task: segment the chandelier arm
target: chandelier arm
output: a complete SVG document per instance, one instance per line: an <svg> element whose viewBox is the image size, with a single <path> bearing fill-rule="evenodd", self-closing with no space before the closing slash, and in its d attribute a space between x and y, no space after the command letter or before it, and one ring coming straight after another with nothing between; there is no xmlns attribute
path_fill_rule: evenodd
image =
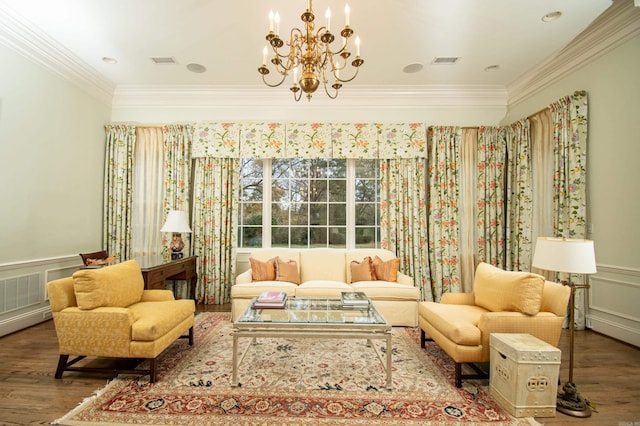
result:
<svg viewBox="0 0 640 426"><path fill-rule="evenodd" d="M357 76L360 68L359 67L355 67L356 69L355 73L351 78L347 79L343 79L336 77L337 80L343 83L346 83L351 81L355 79Z"/></svg>
<svg viewBox="0 0 640 426"><path fill-rule="evenodd" d="M323 83L323 84L325 91L326 95L331 99L336 99L338 95L338 89L335 89L335 94L332 96L329 92L327 88L326 79Z"/></svg>
<svg viewBox="0 0 640 426"><path fill-rule="evenodd" d="M270 87L277 87L281 85L283 83L287 76L287 73L281 74L282 76L282 78L278 83L272 84L266 81L264 73L262 76L262 79L265 85L269 86Z"/></svg>

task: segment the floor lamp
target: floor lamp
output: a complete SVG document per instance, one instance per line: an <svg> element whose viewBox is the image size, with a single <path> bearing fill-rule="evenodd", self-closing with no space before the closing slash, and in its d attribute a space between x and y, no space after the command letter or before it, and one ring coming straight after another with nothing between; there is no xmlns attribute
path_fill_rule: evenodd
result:
<svg viewBox="0 0 640 426"><path fill-rule="evenodd" d="M588 417L592 414L588 402L578 392L573 379L574 349L574 333L575 289L587 289L590 284L575 284L571 282L571 274L591 274L596 272L596 266L593 241L580 239L553 238L541 237L537 241L532 266L538 268L550 271L567 273L567 280L561 282L571 288L569 306L570 311L569 318L570 346L569 375L569 381L563 386L562 393L559 393L557 401L557 410L565 414L577 417Z"/></svg>

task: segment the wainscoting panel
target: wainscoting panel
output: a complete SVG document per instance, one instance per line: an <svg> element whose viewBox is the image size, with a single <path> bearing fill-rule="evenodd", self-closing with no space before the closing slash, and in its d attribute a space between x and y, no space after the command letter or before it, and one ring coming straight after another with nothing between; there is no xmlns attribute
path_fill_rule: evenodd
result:
<svg viewBox="0 0 640 426"><path fill-rule="evenodd" d="M640 299L640 270L630 268L607 265L598 265L598 273L590 277L589 305L588 326L593 330L631 344L640 347L640 310L638 303Z"/></svg>
<svg viewBox="0 0 640 426"><path fill-rule="evenodd" d="M82 264L78 255L55 258L41 259L12 263L0 264L0 337L53 318L51 312L46 291L46 282L56 279L71 276Z"/></svg>

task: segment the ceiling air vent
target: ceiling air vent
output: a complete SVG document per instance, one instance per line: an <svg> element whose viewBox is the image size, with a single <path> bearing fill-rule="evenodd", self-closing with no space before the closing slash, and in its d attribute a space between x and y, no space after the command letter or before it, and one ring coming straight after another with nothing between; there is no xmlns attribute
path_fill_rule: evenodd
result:
<svg viewBox="0 0 640 426"><path fill-rule="evenodd" d="M175 64L176 62L174 58L172 57L151 57L151 60L156 64Z"/></svg>
<svg viewBox="0 0 640 426"><path fill-rule="evenodd" d="M457 57L436 57L433 61L432 63L435 64L449 64L449 65L457 63L457 61L461 58Z"/></svg>

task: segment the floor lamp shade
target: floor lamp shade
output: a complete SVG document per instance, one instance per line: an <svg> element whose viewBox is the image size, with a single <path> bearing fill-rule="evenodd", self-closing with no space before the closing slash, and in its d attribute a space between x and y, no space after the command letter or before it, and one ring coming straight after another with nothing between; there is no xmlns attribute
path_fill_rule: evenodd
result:
<svg viewBox="0 0 640 426"><path fill-rule="evenodd" d="M532 266L550 271L570 273L588 274L597 273L593 242L591 240L541 237L538 238L532 263Z"/></svg>
<svg viewBox="0 0 640 426"><path fill-rule="evenodd" d="M176 210L171 210L168 215L165 224L161 227L161 232L169 232L174 233L170 244L171 252L171 258L175 260L183 257L182 251L184 247L184 243L181 236L181 233L190 233L191 229L189 226L187 216L184 211Z"/></svg>
<svg viewBox="0 0 640 426"><path fill-rule="evenodd" d="M531 266L550 271L572 274L592 274L597 272L593 243L591 240L541 237L537 241ZM569 307L570 356L569 363L569 381L563 387L563 392L558 395L557 404L557 410L565 414L577 417L588 417L592 414L589 402L579 394L573 380L574 350L574 337L575 293L576 289L584 289L589 288L589 284L576 284L571 282L570 274L563 283L571 288Z"/></svg>

